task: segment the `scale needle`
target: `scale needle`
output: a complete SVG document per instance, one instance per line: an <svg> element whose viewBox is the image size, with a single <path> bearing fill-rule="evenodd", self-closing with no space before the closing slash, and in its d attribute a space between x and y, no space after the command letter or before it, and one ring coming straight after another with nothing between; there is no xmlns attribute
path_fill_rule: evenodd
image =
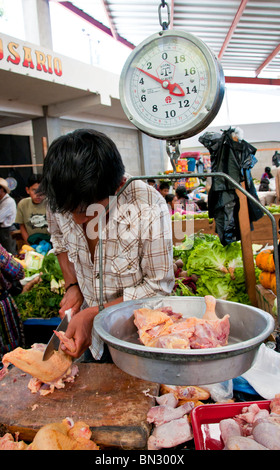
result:
<svg viewBox="0 0 280 470"><path fill-rule="evenodd" d="M176 83L172 84L168 81L170 80L163 80L142 69L138 67L137 68L138 70L144 73L148 76L156 81L161 84L163 88L168 90L170 94L170 95L179 96L185 96L185 92L184 91L180 85ZM176 89L180 90L178 91L180 92L175 92Z"/></svg>

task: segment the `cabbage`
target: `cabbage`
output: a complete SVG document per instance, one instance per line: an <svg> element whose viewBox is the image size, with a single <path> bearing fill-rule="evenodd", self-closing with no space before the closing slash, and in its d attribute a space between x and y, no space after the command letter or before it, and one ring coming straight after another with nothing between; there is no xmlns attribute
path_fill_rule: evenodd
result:
<svg viewBox="0 0 280 470"><path fill-rule="evenodd" d="M184 263L184 269L187 270L189 276L193 274L198 275L198 280L196 283L197 290L196 295L203 297L206 295L212 295L218 299L223 299L244 304L250 304L249 297L246 288L245 274L243 264L241 242L234 242L229 245L223 246L220 241L219 237L215 235L210 235L194 234L194 236L186 237L181 244L174 247L174 256L176 255L182 259ZM256 282L258 282L260 272L259 268L255 267ZM176 292L176 295L190 295L185 288L183 293ZM177 290L179 291L181 286L177 284Z"/></svg>
<svg viewBox="0 0 280 470"><path fill-rule="evenodd" d="M204 273L205 269L211 269L217 271L216 275L229 272L226 266L226 253L223 246L218 239L212 242L200 244L192 250L192 252L188 258L187 266L187 270L189 274L195 274L199 275Z"/></svg>

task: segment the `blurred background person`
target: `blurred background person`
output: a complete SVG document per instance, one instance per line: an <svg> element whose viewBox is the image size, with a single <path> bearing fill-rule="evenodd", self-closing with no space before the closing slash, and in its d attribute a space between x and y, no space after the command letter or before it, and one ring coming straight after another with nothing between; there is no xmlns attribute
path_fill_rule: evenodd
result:
<svg viewBox="0 0 280 470"><path fill-rule="evenodd" d="M0 244L0 362L4 354L18 347L24 347L25 343L22 323L18 309L14 300L10 292L14 282L24 278L24 267L18 262Z"/></svg>
<svg viewBox="0 0 280 470"><path fill-rule="evenodd" d="M165 198L166 196L169 192L169 187L170 187L168 182L161 182L159 187L159 191L161 195Z"/></svg>
<svg viewBox="0 0 280 470"><path fill-rule="evenodd" d="M153 179L148 179L147 182L147 184L153 187L156 187L156 181Z"/></svg>
<svg viewBox="0 0 280 470"><path fill-rule="evenodd" d="M46 201L44 196L36 194L42 178L42 174L34 174L29 177L27 184L26 190L28 197L22 199L18 204L16 218L16 223L19 224L21 235L25 243L37 245L41 240L50 241L50 235L48 231L48 225L46 217Z"/></svg>
<svg viewBox="0 0 280 470"><path fill-rule="evenodd" d="M16 241L12 238L11 231L15 229L14 223L15 223L17 209L15 200L10 196L10 190L8 184L6 180L0 177L0 242L3 247L10 253L16 255L17 251Z"/></svg>

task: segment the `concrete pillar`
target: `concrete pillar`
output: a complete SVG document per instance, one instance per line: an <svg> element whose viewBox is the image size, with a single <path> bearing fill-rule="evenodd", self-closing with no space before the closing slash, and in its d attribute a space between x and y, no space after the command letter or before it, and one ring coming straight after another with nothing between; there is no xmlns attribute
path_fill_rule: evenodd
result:
<svg viewBox="0 0 280 470"><path fill-rule="evenodd" d="M25 25L26 39L27 41L49 49L53 49L52 43L51 22L50 17L49 4L48 0L24 0L22 3L23 7L24 25Z"/></svg>
<svg viewBox="0 0 280 470"><path fill-rule="evenodd" d="M32 120L33 133L34 147L36 163L39 164L43 163L46 151L49 146L53 140L61 135L61 122L59 118L54 118L44 117L42 118L37 118Z"/></svg>
<svg viewBox="0 0 280 470"><path fill-rule="evenodd" d="M139 131L140 164L141 170L143 175L156 175L160 172L163 172L168 169L168 163L169 159L166 150L166 142L167 141L153 138Z"/></svg>

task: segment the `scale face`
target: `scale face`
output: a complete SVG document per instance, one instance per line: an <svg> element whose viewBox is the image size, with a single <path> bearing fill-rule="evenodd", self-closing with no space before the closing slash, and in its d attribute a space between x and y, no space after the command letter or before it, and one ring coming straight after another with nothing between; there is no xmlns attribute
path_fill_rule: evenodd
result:
<svg viewBox="0 0 280 470"><path fill-rule="evenodd" d="M197 134L210 124L219 110L224 96L224 75L220 64L215 56L203 42L191 34L176 30L170 31L161 31L149 37L135 48L128 58L123 68L120 79L120 98L123 109L129 120L138 128L145 133L156 138L168 140L187 138Z"/></svg>

